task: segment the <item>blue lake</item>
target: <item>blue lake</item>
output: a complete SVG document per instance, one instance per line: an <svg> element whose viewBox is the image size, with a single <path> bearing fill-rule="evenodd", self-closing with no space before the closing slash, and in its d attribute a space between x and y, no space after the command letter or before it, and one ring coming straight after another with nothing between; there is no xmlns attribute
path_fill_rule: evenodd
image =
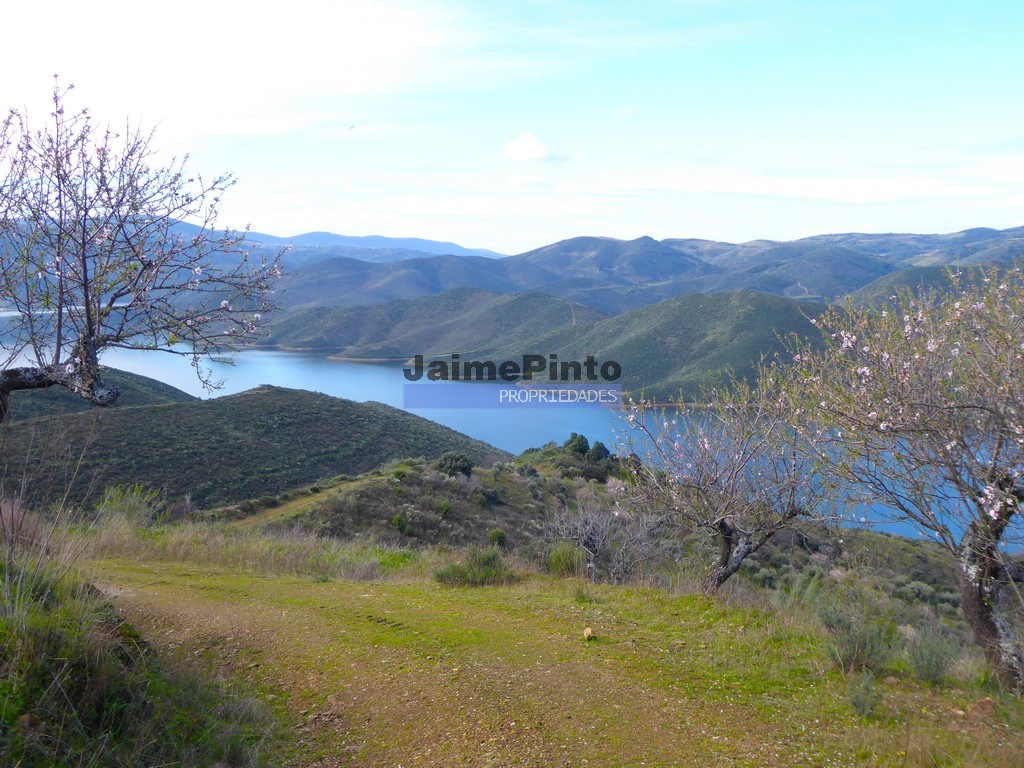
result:
<svg viewBox="0 0 1024 768"><path fill-rule="evenodd" d="M223 386L214 392L205 392L187 358L167 353L113 349L105 351L101 362L105 365L157 379L196 396L207 397L233 394L264 384L314 391L361 402L376 401L402 409L436 422L515 454L551 441L564 442L574 432L585 435L592 441L600 440L614 451L624 424L619 409L585 404L550 405L538 407L510 404L493 407L475 407L483 388L497 395L501 389L522 391L510 384L439 381L409 384L403 374L403 366L335 361L316 353L270 350L246 350L235 356L234 364L215 362L209 365L217 379L223 380ZM405 407L406 385L422 390L430 389L431 401L441 403L446 407L416 408Z"/></svg>

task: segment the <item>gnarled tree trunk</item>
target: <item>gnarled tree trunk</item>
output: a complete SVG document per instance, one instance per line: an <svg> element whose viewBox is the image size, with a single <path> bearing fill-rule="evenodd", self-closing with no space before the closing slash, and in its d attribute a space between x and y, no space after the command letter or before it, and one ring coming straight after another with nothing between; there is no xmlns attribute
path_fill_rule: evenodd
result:
<svg viewBox="0 0 1024 768"><path fill-rule="evenodd" d="M984 651L1005 686L1017 693L1024 691L1024 652L1013 626L1007 617L1007 589L1012 587L1011 582L1024 583L1024 570L1017 566L1004 565L997 546L997 540L973 521L964 537L959 555L959 579L961 594L961 611L972 631L976 642Z"/></svg>
<svg viewBox="0 0 1024 768"><path fill-rule="evenodd" d="M721 518L715 522L714 527L718 530L719 554L716 562L705 578L703 587L706 593L713 593L733 575L738 571L744 561L756 548L751 533L742 530L726 518ZM761 540L762 545L765 539Z"/></svg>
<svg viewBox="0 0 1024 768"><path fill-rule="evenodd" d="M63 366L31 367L12 368L0 371L0 424L8 419L10 405L9 401L11 392L18 391L48 388L55 385L64 386L97 406L108 406L113 404L121 393L116 387L109 387L104 384L98 372L98 366L68 364Z"/></svg>

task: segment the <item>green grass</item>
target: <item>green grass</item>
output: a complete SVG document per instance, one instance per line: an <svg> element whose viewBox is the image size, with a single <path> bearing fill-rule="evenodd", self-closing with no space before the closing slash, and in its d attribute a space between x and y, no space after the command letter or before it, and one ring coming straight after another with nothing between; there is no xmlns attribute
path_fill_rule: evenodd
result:
<svg viewBox="0 0 1024 768"><path fill-rule="evenodd" d="M439 583L455 586L489 586L509 583L515 580L515 574L503 561L499 550L495 547L484 549L469 547L466 552L465 562L452 563L435 571L435 578Z"/></svg>
<svg viewBox="0 0 1024 768"><path fill-rule="evenodd" d="M811 616L795 609L783 615L751 595L726 600L637 586L619 587L544 576L513 556L517 582L480 589L452 589L433 580L434 572L463 558L449 550L398 550L348 543L347 558L377 563L370 578L337 572L328 579L311 578L322 556L305 566L278 557L275 536L249 539L250 559L211 556L221 547L164 549L173 531L164 528L154 537L123 532L108 539L107 550L91 549L93 574L119 591L118 605L159 648L173 647L216 663L250 685L276 693L299 724L293 749L298 766L341 756L359 765L504 765L511 754L523 765L642 765L932 765L937 754L949 765L1011 765L1024 746L1022 703L953 673L929 687L904 678L872 679L872 691L858 693L831 656L831 638ZM972 702L987 695L997 700L997 717L976 722L965 718ZM593 639L585 643L583 629L592 629ZM302 544L315 553L314 538Z"/></svg>

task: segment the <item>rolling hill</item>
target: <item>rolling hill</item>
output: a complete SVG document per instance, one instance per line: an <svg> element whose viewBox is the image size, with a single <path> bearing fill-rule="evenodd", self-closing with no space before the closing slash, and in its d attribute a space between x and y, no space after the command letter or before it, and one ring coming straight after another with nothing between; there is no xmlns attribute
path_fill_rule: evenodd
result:
<svg viewBox="0 0 1024 768"><path fill-rule="evenodd" d="M577 355L593 354L601 360L614 360L621 365L623 374L619 383L633 393L643 389L646 396L663 402L670 398L695 400L707 375L729 369L741 379L751 375L762 357L785 352L784 339L792 334L811 339L819 338L819 333L809 321L823 310L822 305L751 291L739 291L719 294L687 294L624 314L601 320L573 337L563 348L556 349L560 359L577 359Z"/></svg>
<svg viewBox="0 0 1024 768"><path fill-rule="evenodd" d="M462 451L481 464L507 455L497 449L430 421L378 403L360 403L311 392L265 386L234 395L205 400L87 411L55 418L24 420L12 425L4 447L6 479L32 478L33 490L50 500L67 490L71 501L94 501L105 485L142 483L175 499L187 495L199 506L229 503L291 489L326 477L364 472L393 459L420 456L433 459L450 450Z"/></svg>
<svg viewBox="0 0 1024 768"><path fill-rule="evenodd" d="M273 328L268 342L284 347L318 348L331 351L339 358L407 360L420 353L428 358L443 358L457 352L463 359L514 360L528 354L557 354L559 360L585 360L588 355L620 363L624 375L618 383L635 393L641 389L660 400L678 396L681 388L692 398L707 373L729 368L741 377L750 374L761 357L784 349L780 339L794 333L815 339L817 332L807 319L823 311L820 304L751 291L710 294L688 294L613 316L558 298L536 293L509 296L463 288L415 299L390 302L373 307L343 308L320 307L290 312Z"/></svg>
<svg viewBox="0 0 1024 768"><path fill-rule="evenodd" d="M398 300L370 307L318 307L290 312L273 326L265 343L283 347L323 349L335 352L337 357L353 359L382 359L404 361L418 354L440 355L455 352L489 353L498 348L540 349L558 341L574 328L587 326L607 316L599 311L540 293L501 294L470 288L456 288L434 295L405 300Z"/></svg>

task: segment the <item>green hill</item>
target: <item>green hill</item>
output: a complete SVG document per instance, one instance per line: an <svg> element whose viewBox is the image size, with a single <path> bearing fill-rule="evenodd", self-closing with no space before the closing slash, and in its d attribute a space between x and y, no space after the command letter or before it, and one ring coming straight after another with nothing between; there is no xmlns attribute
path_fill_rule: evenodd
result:
<svg viewBox="0 0 1024 768"><path fill-rule="evenodd" d="M502 451L448 428L379 403L358 403L317 393L265 386L239 394L207 400L91 411L57 418L22 421L13 425L4 448L6 479L32 476L36 491L51 500L68 488L71 500L95 499L105 485L142 483L175 499L188 495L196 506L229 503L279 492L328 477L367 471L393 459L415 456L435 458L450 450L462 451L481 464L506 455Z"/></svg>
<svg viewBox="0 0 1024 768"><path fill-rule="evenodd" d="M162 382L143 376L106 367L103 371L104 381L120 389L121 394L112 408L187 402L197 400L195 397ZM65 413L72 413L88 411L96 408L84 399L62 387L56 386L46 389L14 392L11 397L11 417L20 420Z"/></svg>
<svg viewBox="0 0 1024 768"><path fill-rule="evenodd" d="M316 347L337 350L338 357L407 360L420 353L428 359L459 353L462 359L517 360L528 354L557 354L560 361L585 360L589 354L602 361L614 360L622 366L622 387L663 400L678 396L681 388L692 398L707 373L729 368L741 377L750 374L761 357L782 350L780 339L794 333L815 339L818 334L807 319L823 311L820 304L750 291L684 295L612 317L566 300L535 293L507 296L469 289L458 289L433 296L363 308L314 308L290 313L274 328L269 341L287 347Z"/></svg>
<svg viewBox="0 0 1024 768"><path fill-rule="evenodd" d="M809 321L823 310L821 305L750 291L707 295L689 294L600 321L572 339L567 348L557 350L560 359L572 359L573 355L592 354L602 360L616 360L622 367L621 385L636 393L642 388L646 396L659 400L678 397L681 390L686 399L694 399L707 374L729 368L740 378L750 375L761 358L784 350L781 340L792 334L814 339L819 335Z"/></svg>
<svg viewBox="0 0 1024 768"><path fill-rule="evenodd" d="M880 278L852 294L851 299L856 306L880 305L892 296L909 290L914 293L929 289L947 291L951 289L947 274L947 266L917 266L895 272Z"/></svg>
<svg viewBox="0 0 1024 768"><path fill-rule="evenodd" d="M600 312L559 298L537 293L508 295L468 288L458 288L431 296L390 302L370 307L320 307L290 312L274 325L265 343L294 348L320 348L334 350L339 357L404 361L417 354L438 355L456 352L486 353L501 344L531 351L545 348L552 338L576 326L587 326L607 316Z"/></svg>

